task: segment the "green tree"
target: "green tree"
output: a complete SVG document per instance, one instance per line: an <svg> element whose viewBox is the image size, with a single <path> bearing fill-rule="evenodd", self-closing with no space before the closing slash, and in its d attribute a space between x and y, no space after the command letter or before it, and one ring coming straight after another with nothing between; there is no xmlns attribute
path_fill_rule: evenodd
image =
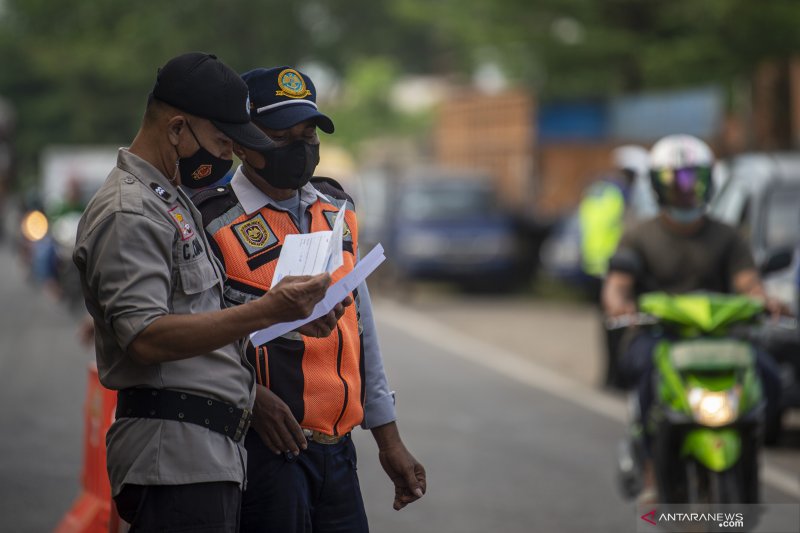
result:
<svg viewBox="0 0 800 533"><path fill-rule="evenodd" d="M408 131L426 122L398 115L387 106L387 84L407 73L437 74L467 80L482 63L497 63L511 80L528 85L543 99L601 96L643 89L715 83L728 84L747 79L764 58L787 58L800 50L800 4L794 0L536 0L335 0L286 3L275 0L193 0L124 2L120 0L6 0L0 4L0 52L5 61L0 73L0 93L16 107L19 127L17 141L24 169L33 174L38 152L47 144L72 142L126 144L135 132L158 65L186 50L212 51L239 72L258 66L315 62L326 66L345 81L344 93L358 96L353 100L343 99L341 109L330 109L348 127L337 132L349 142L387 130Z"/></svg>

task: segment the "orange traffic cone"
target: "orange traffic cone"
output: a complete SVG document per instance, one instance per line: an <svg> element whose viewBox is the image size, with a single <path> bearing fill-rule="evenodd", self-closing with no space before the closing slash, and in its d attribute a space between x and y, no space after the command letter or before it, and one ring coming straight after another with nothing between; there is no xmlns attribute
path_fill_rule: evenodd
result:
<svg viewBox="0 0 800 533"><path fill-rule="evenodd" d="M96 365L90 363L85 408L84 453L81 494L56 528L54 533L117 533L123 523L117 514L111 498L111 490L106 468L106 452L105 439L106 433L114 419L116 403L116 393L103 387L99 381Z"/></svg>

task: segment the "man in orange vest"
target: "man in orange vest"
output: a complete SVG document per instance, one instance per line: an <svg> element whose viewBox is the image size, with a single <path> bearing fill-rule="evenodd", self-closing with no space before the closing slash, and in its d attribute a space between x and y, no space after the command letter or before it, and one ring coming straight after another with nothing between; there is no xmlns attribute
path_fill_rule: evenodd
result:
<svg viewBox="0 0 800 533"><path fill-rule="evenodd" d="M423 496L426 488L425 470L402 443L395 420L394 395L386 382L366 283L352 293L354 304L347 308L330 336L316 339L317 332L301 328L258 347L248 346L248 358L256 371L258 383L253 428L246 437L248 485L242 501L241 532L369 531L356 471L356 453L349 433L357 424L371 430L378 445L380 462L395 485L394 509L399 509ZM358 223L352 200L335 180L311 177L319 161L318 127L328 134L335 130L331 119L317 110L315 86L306 75L290 67L251 70L242 76L250 90L252 120L276 145L261 151L236 145L235 152L242 162L228 186L210 190L195 197L213 248L225 266L227 276L225 296L230 304L244 304L268 292L285 236L331 229L338 210L345 206L344 265L332 274L334 283L351 271L358 260Z"/></svg>

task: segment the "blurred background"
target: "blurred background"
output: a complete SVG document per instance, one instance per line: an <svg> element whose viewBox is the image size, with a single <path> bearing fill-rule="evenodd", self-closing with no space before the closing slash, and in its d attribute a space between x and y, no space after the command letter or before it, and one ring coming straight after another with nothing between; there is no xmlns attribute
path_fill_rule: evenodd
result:
<svg viewBox="0 0 800 533"><path fill-rule="evenodd" d="M350 0L285 3L267 0L118 1L0 0L0 224L1 329L0 371L0 531L52 531L80 491L87 367L94 355L76 339L84 307L70 257L79 214L137 130L158 66L189 49L214 53L237 71L280 65L296 66L315 81L320 109L334 119L336 134L322 136L322 160L316 174L337 178L356 199L364 250L381 241L390 260L371 279L389 380L397 391L400 429L409 448L428 468L429 495L400 513L391 510L392 486L379 467L370 436L358 435L362 483L374 531L635 531L635 509L616 492L614 450L627 421L624 393L617 389L595 298L599 273L587 267L580 208L593 186L616 178L622 166L636 171L627 217L643 219L657 211L642 161L621 163L619 147L647 149L664 134L687 133L705 140L716 152L714 216L739 227L760 263L777 250L795 250L800 236L800 5L796 1L706 0L525 0ZM764 455L764 499L775 502L800 501L800 425L796 410L788 409L782 439ZM797 257L789 267L770 275L769 291L797 309Z"/></svg>

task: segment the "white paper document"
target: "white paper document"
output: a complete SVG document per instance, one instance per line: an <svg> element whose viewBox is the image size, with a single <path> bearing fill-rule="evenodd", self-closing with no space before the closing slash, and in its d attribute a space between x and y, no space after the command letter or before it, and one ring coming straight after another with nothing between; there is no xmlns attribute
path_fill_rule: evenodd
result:
<svg viewBox="0 0 800 533"><path fill-rule="evenodd" d="M251 334L250 338L253 345L258 346L296 329L327 314L340 302L363 282L385 259L383 247L379 243L356 264L353 270L337 282L329 287L323 300L317 304L309 317L291 322L279 323Z"/></svg>
<svg viewBox="0 0 800 533"><path fill-rule="evenodd" d="M325 272L332 273L343 264L342 249L346 207L344 204L337 214L331 231L322 231L304 234L298 234L286 235L272 280L271 286L276 285L284 276L315 275Z"/></svg>

